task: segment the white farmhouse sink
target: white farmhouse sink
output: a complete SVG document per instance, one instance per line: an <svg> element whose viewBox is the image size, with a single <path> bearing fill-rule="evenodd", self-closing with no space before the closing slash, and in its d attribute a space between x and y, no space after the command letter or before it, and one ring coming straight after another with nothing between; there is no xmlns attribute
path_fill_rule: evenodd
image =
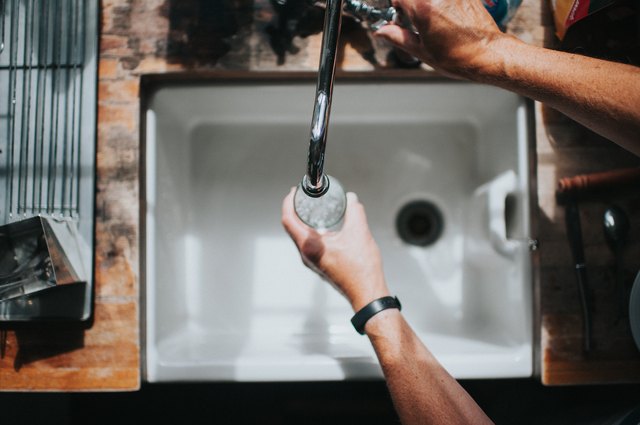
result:
<svg viewBox="0 0 640 425"><path fill-rule="evenodd" d="M163 85L147 96L145 121L145 261L145 365L147 381L245 381L334 380L383 376L367 338L356 334L349 321L353 313L343 297L301 264L297 251L280 225L281 199L298 183L305 172L315 81L226 81ZM529 250L529 196L525 100L505 91L467 83L376 81L336 83L324 170L340 180L347 190L356 192L366 208L373 233L380 246L391 291L401 300L405 317L434 354L455 378L524 377L532 374L532 304ZM396 228L397 215L407 203L423 199L438 207L443 223L441 235L428 246L414 246L401 239Z"/></svg>

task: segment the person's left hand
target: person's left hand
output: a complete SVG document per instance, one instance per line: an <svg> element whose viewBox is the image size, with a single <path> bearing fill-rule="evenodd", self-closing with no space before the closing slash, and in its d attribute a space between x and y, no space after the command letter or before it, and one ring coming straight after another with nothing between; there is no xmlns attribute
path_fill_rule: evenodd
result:
<svg viewBox="0 0 640 425"><path fill-rule="evenodd" d="M375 299L389 295L383 272L381 256L378 247L369 230L364 209L354 193L347 193L347 206L343 225L340 230L321 233L303 223L296 215L293 202L295 187L282 202L282 222L285 229L297 246L305 265L333 284L348 300L356 311Z"/></svg>

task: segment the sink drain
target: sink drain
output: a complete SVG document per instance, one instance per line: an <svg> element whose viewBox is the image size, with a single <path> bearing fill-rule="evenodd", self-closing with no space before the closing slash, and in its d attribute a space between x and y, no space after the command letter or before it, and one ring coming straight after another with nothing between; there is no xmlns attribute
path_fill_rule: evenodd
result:
<svg viewBox="0 0 640 425"><path fill-rule="evenodd" d="M412 201L402 207L399 212L396 219L396 229L401 239L408 244L423 247L433 244L441 236L443 228L443 220L442 215L438 207L431 202L424 200Z"/></svg>

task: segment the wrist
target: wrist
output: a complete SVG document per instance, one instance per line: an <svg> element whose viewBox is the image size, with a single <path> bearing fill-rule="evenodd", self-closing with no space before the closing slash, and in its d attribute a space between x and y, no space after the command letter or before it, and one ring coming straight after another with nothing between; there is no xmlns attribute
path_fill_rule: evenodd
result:
<svg viewBox="0 0 640 425"><path fill-rule="evenodd" d="M468 78L476 82L495 85L499 85L508 78L511 58L521 46L525 45L520 39L508 34L502 34L487 43L484 49L485 53L477 55L473 72Z"/></svg>
<svg viewBox="0 0 640 425"><path fill-rule="evenodd" d="M357 332L361 334L365 334L365 325L374 316L388 309L396 309L401 310L402 307L400 302L397 297L387 296L376 299L368 304L360 310L352 317L351 322Z"/></svg>
<svg viewBox="0 0 640 425"><path fill-rule="evenodd" d="M377 284L366 287L357 294L350 298L351 305L354 312L358 312L360 310L368 304L377 299L391 295L389 290L384 282L381 284Z"/></svg>
<svg viewBox="0 0 640 425"><path fill-rule="evenodd" d="M375 315L370 318L365 325L364 328L365 333L370 337L377 338L383 337L390 334L394 335L397 334L397 330L401 320L402 320L402 314L400 310L396 309L387 309Z"/></svg>

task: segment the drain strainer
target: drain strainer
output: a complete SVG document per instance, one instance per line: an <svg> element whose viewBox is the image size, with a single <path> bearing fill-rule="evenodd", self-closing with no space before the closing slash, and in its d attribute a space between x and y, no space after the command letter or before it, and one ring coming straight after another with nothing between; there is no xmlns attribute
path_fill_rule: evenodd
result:
<svg viewBox="0 0 640 425"><path fill-rule="evenodd" d="M424 247L435 243L442 233L443 227L443 219L440 210L436 205L429 201L423 200L416 200L408 203L401 208L396 219L396 229L401 239L408 244L418 246Z"/></svg>

